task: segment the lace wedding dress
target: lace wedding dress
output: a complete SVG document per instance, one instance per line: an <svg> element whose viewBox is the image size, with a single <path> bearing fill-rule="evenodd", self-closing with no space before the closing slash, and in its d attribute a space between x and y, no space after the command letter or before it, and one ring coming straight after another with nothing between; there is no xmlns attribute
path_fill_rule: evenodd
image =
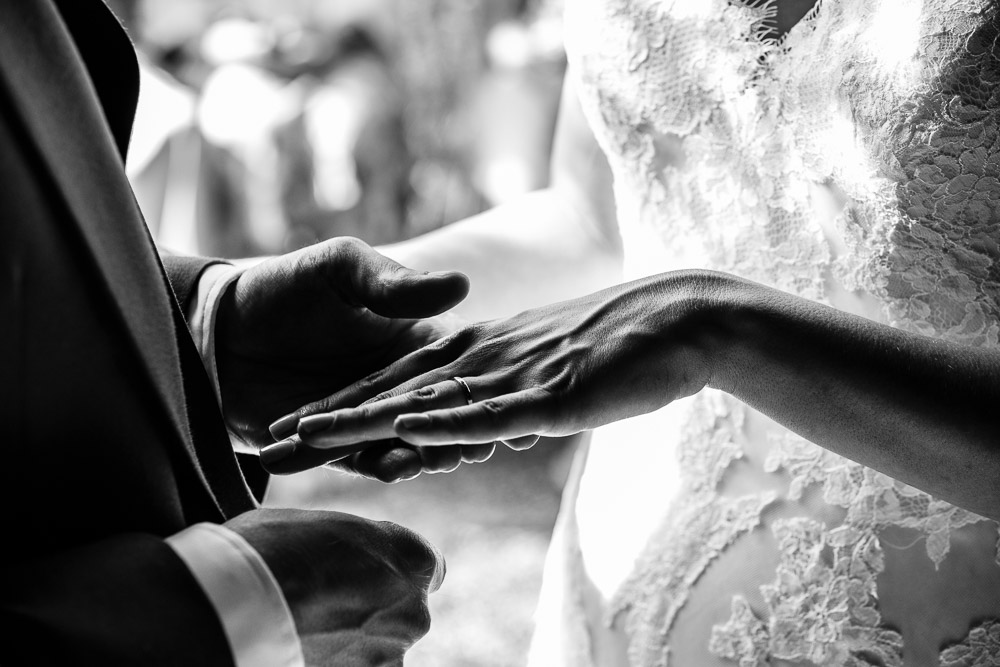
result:
<svg viewBox="0 0 1000 667"><path fill-rule="evenodd" d="M585 111L612 168L628 279L673 269L700 268L729 272L905 329L973 346L1000 345L1000 18L990 0L823 0L778 42L767 28L771 2L729 0L565 0L567 50ZM1000 549L998 525L808 443L727 395L707 390L650 415L600 429L572 474L546 567L531 662L539 667L625 664L690 667L710 665L930 665L980 667L1000 665Z"/></svg>

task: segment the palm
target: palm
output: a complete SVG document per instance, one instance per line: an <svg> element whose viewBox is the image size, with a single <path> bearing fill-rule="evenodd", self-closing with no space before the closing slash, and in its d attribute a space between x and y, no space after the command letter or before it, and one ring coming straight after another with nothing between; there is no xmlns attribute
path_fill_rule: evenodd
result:
<svg viewBox="0 0 1000 667"><path fill-rule="evenodd" d="M444 327L435 321L414 318L432 316L454 305L464 297L468 283L462 275L425 276L407 271L354 240L339 240L266 261L243 274L223 299L219 313L216 351L226 417L232 432L257 448L272 443L267 427L276 418L326 396L366 376L444 334Z"/></svg>

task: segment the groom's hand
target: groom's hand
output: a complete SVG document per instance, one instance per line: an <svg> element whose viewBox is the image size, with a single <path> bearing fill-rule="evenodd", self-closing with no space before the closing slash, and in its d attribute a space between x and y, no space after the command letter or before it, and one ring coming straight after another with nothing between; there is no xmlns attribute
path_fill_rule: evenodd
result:
<svg viewBox="0 0 1000 667"><path fill-rule="evenodd" d="M224 524L242 536L260 554L280 586L291 611L308 664L365 665L401 665L404 652L430 629L426 595L438 589L444 576L444 561L439 552L418 534L391 522L377 522L337 512L284 509L262 509L245 513Z"/></svg>
<svg viewBox="0 0 1000 667"><path fill-rule="evenodd" d="M216 327L216 353L224 412L231 431L256 449L274 443L267 426L275 419L332 394L447 333L442 326L429 318L452 308L468 294L468 279L458 272L422 273L404 268L355 238L339 238L262 262L244 272L221 299ZM411 477L428 468L416 449L398 442L376 444L369 455L351 460L360 473L388 481ZM294 422L286 426L294 434Z"/></svg>

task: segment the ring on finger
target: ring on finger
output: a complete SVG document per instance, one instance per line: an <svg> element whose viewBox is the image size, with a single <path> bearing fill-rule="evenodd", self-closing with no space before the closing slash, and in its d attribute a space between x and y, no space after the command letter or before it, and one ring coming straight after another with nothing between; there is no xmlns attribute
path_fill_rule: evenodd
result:
<svg viewBox="0 0 1000 667"><path fill-rule="evenodd" d="M474 402L471 390L469 386L465 380L457 376L450 379L460 386L464 395L467 405L472 405Z"/></svg>

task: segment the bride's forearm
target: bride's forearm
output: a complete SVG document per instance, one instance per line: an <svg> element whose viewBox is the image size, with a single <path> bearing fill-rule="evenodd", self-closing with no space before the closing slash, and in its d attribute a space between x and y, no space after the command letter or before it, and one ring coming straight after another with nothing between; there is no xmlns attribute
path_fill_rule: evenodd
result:
<svg viewBox="0 0 1000 667"><path fill-rule="evenodd" d="M325 414L298 435L318 449L397 435L417 445L490 442L534 434L565 435L648 412L709 386L726 391L813 442L951 502L992 518L1000 518L1000 351L967 347L905 332L725 274L702 271L684 271L657 275L503 318L472 325L390 367L355 395L339 397L340 403L353 405L380 393L386 399L359 409L341 409L334 420Z"/></svg>
<svg viewBox="0 0 1000 667"><path fill-rule="evenodd" d="M1000 352L993 349L973 348L903 331L719 273L695 275L706 304L697 316L711 370L710 385L728 392L815 443L983 515L1000 518Z"/></svg>
<svg viewBox="0 0 1000 667"><path fill-rule="evenodd" d="M547 188L486 212L414 239L378 248L385 254L404 265L419 270L459 270L469 275L472 285L469 297L455 310L465 317L477 320L510 315L528 308L585 294L618 282L621 275L620 254L615 240L605 238L596 225L589 224L585 212L574 207L573 198L554 188Z"/></svg>

